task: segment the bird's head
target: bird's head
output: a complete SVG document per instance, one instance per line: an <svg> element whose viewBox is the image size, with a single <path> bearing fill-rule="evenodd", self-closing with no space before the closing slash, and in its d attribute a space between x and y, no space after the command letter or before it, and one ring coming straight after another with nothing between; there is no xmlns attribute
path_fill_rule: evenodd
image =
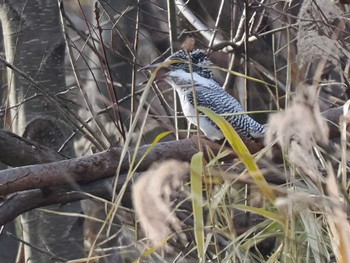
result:
<svg viewBox="0 0 350 263"><path fill-rule="evenodd" d="M173 86L172 84L191 84L193 80L195 82L199 82L203 81L203 78L208 80L212 79L212 72L208 67L211 63L207 56L207 51L200 49L194 49L188 52L182 49L174 53L170 56L164 60L164 62L150 65L141 69L149 69L161 66L163 67L157 73L156 81L164 80Z"/></svg>
<svg viewBox="0 0 350 263"><path fill-rule="evenodd" d="M194 49L189 52L184 51L186 50L181 49L174 53L165 60L165 62L169 62L173 61L175 62L168 65L170 71L182 70L188 73L192 72L196 73L202 77L209 79L212 78L212 72L208 67L211 63L207 56L206 50L198 49Z"/></svg>

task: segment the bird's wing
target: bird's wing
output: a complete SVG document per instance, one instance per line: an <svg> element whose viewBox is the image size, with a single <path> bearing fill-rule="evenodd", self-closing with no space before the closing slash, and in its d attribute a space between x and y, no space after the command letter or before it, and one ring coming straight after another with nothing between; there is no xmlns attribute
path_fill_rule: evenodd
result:
<svg viewBox="0 0 350 263"><path fill-rule="evenodd" d="M215 88L209 88L205 86L201 85L201 86L195 86L197 102L199 106L204 106L211 109L218 114L231 113L238 113L244 111L239 102L233 97L225 91L219 86ZM193 103L193 93L191 92L189 100Z"/></svg>
<svg viewBox="0 0 350 263"><path fill-rule="evenodd" d="M199 86L199 85L195 87L196 91L196 97L198 106L203 106L208 108L212 110L218 114L231 114L237 113L244 112L243 108L237 100L225 91L218 85L215 87ZM240 134L249 138L256 137L254 134L264 133L264 127L258 123L246 114L240 114L236 115L227 115L223 116L236 130ZM187 94L189 102L194 105L193 91ZM217 127L209 118L207 118L211 123ZM210 85L215 85L215 83Z"/></svg>

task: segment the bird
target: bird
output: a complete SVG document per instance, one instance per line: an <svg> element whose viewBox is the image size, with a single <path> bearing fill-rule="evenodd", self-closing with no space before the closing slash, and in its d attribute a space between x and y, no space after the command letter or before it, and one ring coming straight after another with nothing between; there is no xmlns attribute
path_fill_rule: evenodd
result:
<svg viewBox="0 0 350 263"><path fill-rule="evenodd" d="M201 49L194 49L190 51L180 49L167 58L165 61L174 61L168 66L169 70L165 75L164 80L175 89L179 97L182 109L184 115L191 124L197 126L196 110L195 101L197 105L206 107L218 114L223 116L232 126L240 136L248 139L255 140L262 137L265 132L265 126L259 123L246 114L243 114L244 110L239 102L222 88L213 78L213 73L208 67L211 63L205 50ZM209 139L215 141L224 139L224 136L220 129L208 116L199 115L199 128ZM196 100L194 97L193 91L195 91ZM226 115L228 114L236 114L234 115Z"/></svg>

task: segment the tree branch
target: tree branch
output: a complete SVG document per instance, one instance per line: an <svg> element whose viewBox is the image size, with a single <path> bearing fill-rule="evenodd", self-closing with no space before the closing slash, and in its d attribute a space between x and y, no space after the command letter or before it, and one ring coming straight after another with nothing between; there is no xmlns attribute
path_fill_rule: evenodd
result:
<svg viewBox="0 0 350 263"><path fill-rule="evenodd" d="M66 157L60 154L53 150L30 141L23 138L11 132L0 129L0 162L14 167L35 164L52 162L67 159Z"/></svg>
<svg viewBox="0 0 350 263"><path fill-rule="evenodd" d="M53 150L34 143L7 131L0 130L0 161L11 166L33 165L0 171L0 196L8 195L0 204L0 225L9 222L19 215L32 209L53 204L64 204L88 198L87 193L108 199L111 197L112 186L114 177L109 177L114 174L118 164L121 151L121 148L112 148L107 151L88 156L68 160L62 155ZM198 151L197 142L197 136L190 139L158 143L140 164L137 171L145 171L154 162L171 158L187 161ZM134 154L134 149L130 149L128 156L122 163L121 172L117 186L117 192L125 182L126 172L129 168L129 157ZM338 123L339 117L342 113L341 107L322 113L328 121ZM137 151L136 164L148 149L150 145L144 145ZM203 140L201 141L215 152L218 152L219 145L209 141ZM248 143L248 148L253 152L259 150L259 145ZM44 192L40 188L50 187L50 191ZM338 130L337 126L331 126L332 130ZM271 180L266 179L273 183L275 179ZM135 177L140 176L136 172ZM235 157L234 153L230 158Z"/></svg>
<svg viewBox="0 0 350 263"><path fill-rule="evenodd" d="M15 192L39 188L54 187L78 181L83 182L96 180L110 176L114 174L120 161L121 148L112 148L106 151L89 156L82 157L45 164L40 164L21 167L0 171L0 196L5 196ZM178 141L174 141L159 143L145 156L137 170L144 171L154 162L158 162L162 160L171 158L185 161L189 161L194 154L198 152L197 141L196 136L192 138ZM121 173L125 173L129 168L129 159L134 155L134 149L131 148L126 158L122 160ZM149 148L149 145L144 145L139 148L136 155L136 163L138 163ZM212 142L206 142L210 147L215 153L219 150L220 146Z"/></svg>
<svg viewBox="0 0 350 263"><path fill-rule="evenodd" d="M114 177L110 177L92 182L87 184L83 184L72 186L60 187L52 188L48 193L44 193L41 189L35 189L21 192L10 195L0 203L0 225L3 225L11 221L21 214L36 208L56 204L65 204L89 198L88 194L111 200L113 183ZM117 187L118 192L125 181L126 175L121 175ZM139 176L139 174L135 174L135 178Z"/></svg>
<svg viewBox="0 0 350 263"><path fill-rule="evenodd" d="M24 191L12 194L6 197L0 204L0 225L6 224L14 219L21 214L36 208L50 205L59 204L63 205L69 203L85 199L89 199L91 195L110 200L112 196L115 177L107 177L96 181L52 188L47 192L37 189ZM283 184L286 182L286 178L277 170L275 171L270 171L264 175L268 182L277 185ZM127 207L132 207L131 193L130 188L132 184L143 173L135 173L133 177L134 181L129 181L127 188L123 197L123 205ZM236 174L227 175L226 180L238 182L245 184L254 184L254 181L249 177L240 175L241 171ZM127 174L119 175L116 190L117 194L126 182ZM293 180L288 177L288 181ZM264 164L268 166L270 164Z"/></svg>

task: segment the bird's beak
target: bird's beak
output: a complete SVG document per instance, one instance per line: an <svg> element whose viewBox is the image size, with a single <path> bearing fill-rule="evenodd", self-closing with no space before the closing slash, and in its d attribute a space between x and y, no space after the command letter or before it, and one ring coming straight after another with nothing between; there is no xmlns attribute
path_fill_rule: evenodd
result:
<svg viewBox="0 0 350 263"><path fill-rule="evenodd" d="M166 64L164 67L164 63L154 63L156 64L151 64L141 68L137 71L146 70L152 70L162 65L163 64L162 68L159 69L157 73L157 75L154 80L157 82L163 80L168 74L170 69L169 68Z"/></svg>
<svg viewBox="0 0 350 263"><path fill-rule="evenodd" d="M138 71L146 70L149 69L150 70L156 68L162 64L163 63L156 63L154 64L150 64L146 66L139 69Z"/></svg>

